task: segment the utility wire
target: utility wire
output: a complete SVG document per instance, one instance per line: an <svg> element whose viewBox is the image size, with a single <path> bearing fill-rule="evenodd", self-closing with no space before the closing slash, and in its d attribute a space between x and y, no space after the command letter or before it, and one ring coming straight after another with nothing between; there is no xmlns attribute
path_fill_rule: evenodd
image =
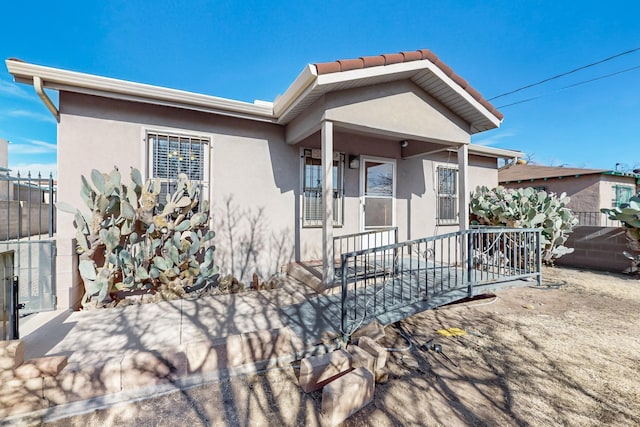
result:
<svg viewBox="0 0 640 427"><path fill-rule="evenodd" d="M557 93L563 90L578 86L599 80L607 78L621 74L627 72L635 70L640 69L640 66L633 67L616 72L597 77L587 80L572 84L561 88L552 92L548 92L537 96L525 99L508 104L497 107L497 109L501 109L512 106L532 101L552 93Z"/></svg>
<svg viewBox="0 0 640 427"><path fill-rule="evenodd" d="M634 49L617 54L593 63L588 64L577 68L545 79L535 83L524 86L519 88L496 96L487 100L490 101L509 95L516 93L529 88L537 86L552 80L557 79L576 72L611 60L640 50L640 47Z"/></svg>

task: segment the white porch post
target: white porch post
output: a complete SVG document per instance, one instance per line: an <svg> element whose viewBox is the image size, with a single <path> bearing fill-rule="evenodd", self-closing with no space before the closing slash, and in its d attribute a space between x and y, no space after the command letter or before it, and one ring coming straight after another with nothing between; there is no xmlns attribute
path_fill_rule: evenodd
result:
<svg viewBox="0 0 640 427"><path fill-rule="evenodd" d="M468 155L468 144L462 144L458 149L457 153L458 163L458 171L459 186L458 190L459 204L459 222L460 230L465 230L469 228L469 202Z"/></svg>
<svg viewBox="0 0 640 427"><path fill-rule="evenodd" d="M322 228L323 250L323 263L322 284L329 287L334 281L334 264L333 243L333 123L330 121L323 121L321 129L321 160L323 173L322 178L323 187L322 190L322 203L324 207L324 212Z"/></svg>

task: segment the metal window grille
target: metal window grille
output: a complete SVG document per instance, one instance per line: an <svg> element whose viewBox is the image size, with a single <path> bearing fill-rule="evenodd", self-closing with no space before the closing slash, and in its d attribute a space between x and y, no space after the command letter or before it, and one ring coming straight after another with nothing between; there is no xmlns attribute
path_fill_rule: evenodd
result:
<svg viewBox="0 0 640 427"><path fill-rule="evenodd" d="M620 207L620 205L624 203L628 203L633 194L633 187L625 186L613 186L614 194L614 198L612 201L612 207Z"/></svg>
<svg viewBox="0 0 640 427"><path fill-rule="evenodd" d="M437 222L440 224L454 224L458 222L458 193L457 195L458 169L444 166L437 167L437 187L438 191L437 198Z"/></svg>
<svg viewBox="0 0 640 427"><path fill-rule="evenodd" d="M151 148L151 178L159 180L161 184L161 192L159 196L159 203L164 204L168 197L175 189L179 173L185 173L189 179L199 185L201 197L207 194L204 189L208 187L206 172L206 147L209 142L207 138L202 138L156 133L147 133L147 140Z"/></svg>
<svg viewBox="0 0 640 427"><path fill-rule="evenodd" d="M319 150L305 149L302 157L303 165L303 226L318 226L322 225L324 210L322 202L322 168L320 154ZM333 219L334 225L341 226L343 221L343 180L345 157L344 153L334 153L333 168Z"/></svg>

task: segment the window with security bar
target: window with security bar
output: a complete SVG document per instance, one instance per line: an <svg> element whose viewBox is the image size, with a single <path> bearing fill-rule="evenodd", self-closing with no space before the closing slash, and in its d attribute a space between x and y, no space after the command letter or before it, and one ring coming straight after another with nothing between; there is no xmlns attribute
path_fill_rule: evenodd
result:
<svg viewBox="0 0 640 427"><path fill-rule="evenodd" d="M302 158L303 168L303 204L302 208L303 220L303 225L308 227L321 226L323 221L324 211L322 200L322 175L321 154L320 150L304 149ZM333 220L334 226L341 226L343 222L343 180L345 157L344 153L334 153L333 164Z"/></svg>
<svg viewBox="0 0 640 427"><path fill-rule="evenodd" d="M442 166L437 167L437 216L437 224L457 224L459 220L458 217L458 191L457 193L458 172L457 168Z"/></svg>
<svg viewBox="0 0 640 427"><path fill-rule="evenodd" d="M634 188L630 186L621 186L615 185L617 186L613 186L614 199L612 201L612 207L620 207L621 204L628 203L633 195Z"/></svg>
<svg viewBox="0 0 640 427"><path fill-rule="evenodd" d="M210 141L206 138L194 137L162 133L147 133L147 141L151 150L150 157L151 161L150 170L151 178L161 182L161 192L158 199L163 206L167 200L167 196L173 193L180 173L186 174L190 180L199 186L201 200L208 199L208 161L207 148Z"/></svg>

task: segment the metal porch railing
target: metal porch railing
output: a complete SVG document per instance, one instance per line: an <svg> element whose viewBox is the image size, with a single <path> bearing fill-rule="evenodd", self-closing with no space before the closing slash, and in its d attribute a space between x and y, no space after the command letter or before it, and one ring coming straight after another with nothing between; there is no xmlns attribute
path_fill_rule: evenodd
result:
<svg viewBox="0 0 640 427"><path fill-rule="evenodd" d="M339 278L341 273L339 257L341 254L359 251L372 248L398 243L398 227L389 227L387 228L371 230L359 233L355 233L333 237L333 250L334 256L338 262L334 262L334 274Z"/></svg>
<svg viewBox="0 0 640 427"><path fill-rule="evenodd" d="M541 231L536 229L477 228L447 234L342 253L340 259L342 334L347 338L361 325L375 318L386 324L405 318L413 314L483 292L502 283L522 279L532 278L541 284Z"/></svg>

